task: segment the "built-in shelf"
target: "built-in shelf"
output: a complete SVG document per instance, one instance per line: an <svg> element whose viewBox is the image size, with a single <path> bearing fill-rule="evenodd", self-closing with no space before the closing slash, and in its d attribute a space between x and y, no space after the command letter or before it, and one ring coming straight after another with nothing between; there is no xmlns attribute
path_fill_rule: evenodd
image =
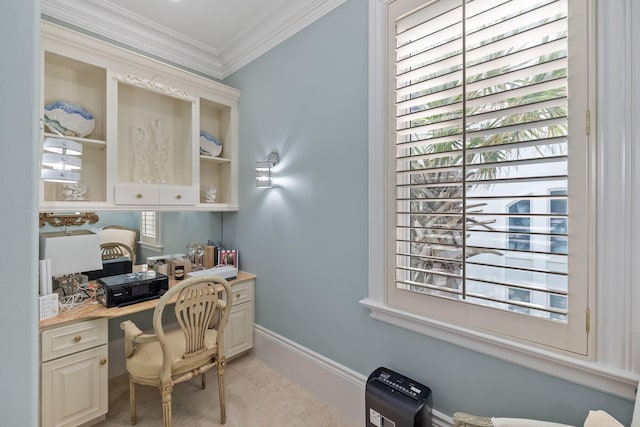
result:
<svg viewBox="0 0 640 427"><path fill-rule="evenodd" d="M79 142L83 144L83 146L90 146L96 148L104 149L106 146L106 141L104 140L85 138L70 136L61 136L54 133L46 132L44 134L45 137L63 138L68 139Z"/></svg>
<svg viewBox="0 0 640 427"><path fill-rule="evenodd" d="M222 211L237 210L237 165L238 91L222 84L161 63L49 22L42 22L42 107L51 102L62 100L83 106L94 115L95 127L92 133L82 138L67 137L83 144L82 165L80 182L87 190L83 200L69 200L69 187L59 183L41 182L40 212L85 210L199 210ZM219 139L223 148L218 157L200 156L199 131L205 131ZM202 190L216 187L216 203L203 203ZM42 138L59 136L45 127Z"/></svg>
<svg viewBox="0 0 640 427"><path fill-rule="evenodd" d="M200 160L204 162L219 163L229 163L232 161L224 158L200 155Z"/></svg>

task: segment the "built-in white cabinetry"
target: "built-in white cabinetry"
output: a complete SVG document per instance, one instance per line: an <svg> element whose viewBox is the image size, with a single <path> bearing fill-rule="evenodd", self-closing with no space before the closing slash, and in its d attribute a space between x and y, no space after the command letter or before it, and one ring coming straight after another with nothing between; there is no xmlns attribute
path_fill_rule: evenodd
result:
<svg viewBox="0 0 640 427"><path fill-rule="evenodd" d="M135 210L140 208L158 210L207 210L214 211L237 210L237 167L238 91L215 81L198 76L51 23L42 22L42 107L56 101L66 101L84 108L94 116L95 130L82 138L74 136L69 137L83 145L80 185L87 189L80 196L65 184L54 182L41 182L40 211L115 210ZM200 155L200 131L214 135L222 144L222 152L216 156ZM215 202L207 202L203 190L213 186L216 190ZM43 138L57 135L43 125Z"/></svg>
<svg viewBox="0 0 640 427"><path fill-rule="evenodd" d="M149 300L137 304L107 308L100 304L90 304L79 311L66 312L40 321L41 427L90 425L101 420L108 411L108 370L111 363L112 375L126 373L122 338L111 348L111 362L108 358L108 319L118 318L122 321L134 314L144 312L152 314L158 300ZM231 281L232 307L224 335L224 346L227 360L240 355L253 348L254 304L255 275L240 271L238 278Z"/></svg>
<svg viewBox="0 0 640 427"><path fill-rule="evenodd" d="M43 330L41 334L41 427L81 425L107 414L108 406L107 319L94 319Z"/></svg>
<svg viewBox="0 0 640 427"><path fill-rule="evenodd" d="M225 352L227 357L231 358L253 348L254 301L254 293L255 279L250 279L239 283L233 284L232 289L233 298L229 321L225 330Z"/></svg>

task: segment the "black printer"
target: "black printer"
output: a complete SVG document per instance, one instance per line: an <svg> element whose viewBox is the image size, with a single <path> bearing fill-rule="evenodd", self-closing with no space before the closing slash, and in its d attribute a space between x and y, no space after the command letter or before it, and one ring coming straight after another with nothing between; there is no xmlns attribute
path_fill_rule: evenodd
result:
<svg viewBox="0 0 640 427"><path fill-rule="evenodd" d="M164 294L169 289L169 281L166 275L153 271L147 271L145 272L128 273L107 277L101 278L96 281L97 287L97 298L104 306L109 307L119 306L120 307L157 298Z"/></svg>

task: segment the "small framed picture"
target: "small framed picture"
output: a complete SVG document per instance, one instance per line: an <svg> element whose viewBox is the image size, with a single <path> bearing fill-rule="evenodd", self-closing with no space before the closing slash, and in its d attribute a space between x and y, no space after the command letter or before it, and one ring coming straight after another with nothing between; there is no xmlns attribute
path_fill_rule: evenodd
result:
<svg viewBox="0 0 640 427"><path fill-rule="evenodd" d="M233 250L229 249L230 250L221 250L219 256L219 265L223 265L230 266L237 268L238 266L238 255L237 250Z"/></svg>

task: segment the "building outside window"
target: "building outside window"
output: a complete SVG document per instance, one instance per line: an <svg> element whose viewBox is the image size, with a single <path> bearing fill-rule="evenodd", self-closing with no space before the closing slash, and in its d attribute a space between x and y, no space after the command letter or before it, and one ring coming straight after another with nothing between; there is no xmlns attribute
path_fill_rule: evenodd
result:
<svg viewBox="0 0 640 427"><path fill-rule="evenodd" d="M531 227L531 219L527 216L511 216L508 218L509 224L509 240L508 245L510 250L516 250L529 251L531 248L531 238L529 234ZM531 212L531 202L528 200L521 200L510 205L508 209L509 213L521 215L528 214Z"/></svg>
<svg viewBox="0 0 640 427"><path fill-rule="evenodd" d="M551 253L562 254L568 254L567 233L568 229L567 208L567 201L566 197L551 199L549 203L550 207L549 210L551 215L559 215L550 217L550 245L549 250ZM566 196L567 193L566 190L551 190L549 195L556 196Z"/></svg>
<svg viewBox="0 0 640 427"><path fill-rule="evenodd" d="M508 296L509 300L514 301L525 303L531 303L531 293L526 290L514 288L508 288ZM525 314L529 314L531 309L518 305L509 305L509 310L519 312Z"/></svg>

